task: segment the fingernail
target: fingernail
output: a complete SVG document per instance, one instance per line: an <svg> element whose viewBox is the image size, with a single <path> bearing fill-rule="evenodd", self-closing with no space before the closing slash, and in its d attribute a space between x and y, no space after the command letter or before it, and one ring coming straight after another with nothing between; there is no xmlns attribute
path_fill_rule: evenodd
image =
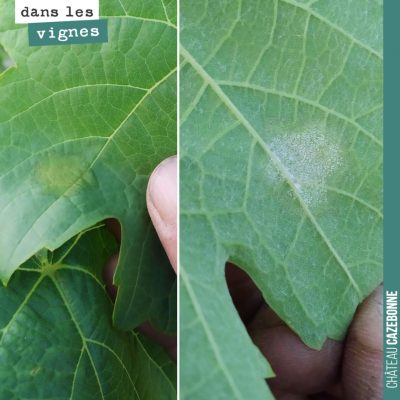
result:
<svg viewBox="0 0 400 400"><path fill-rule="evenodd" d="M154 207L158 213L162 221L167 225L175 225L177 222L177 157L174 156L167 159L160 164L153 173L150 179L148 189L149 197Z"/></svg>

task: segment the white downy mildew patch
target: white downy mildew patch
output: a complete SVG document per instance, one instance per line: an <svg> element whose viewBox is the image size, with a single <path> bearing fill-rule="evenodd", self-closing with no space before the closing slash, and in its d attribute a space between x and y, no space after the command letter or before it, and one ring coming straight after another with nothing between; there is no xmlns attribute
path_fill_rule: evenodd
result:
<svg viewBox="0 0 400 400"><path fill-rule="evenodd" d="M280 161L286 170L297 191L308 206L316 206L325 200L327 191L326 186L326 179L339 168L343 164L340 147L336 144L330 142L323 134L320 129L313 127L302 133L283 133L275 138L268 146ZM283 177L271 160L268 170L270 178L276 183L283 181ZM291 196L296 197L294 192L290 190Z"/></svg>

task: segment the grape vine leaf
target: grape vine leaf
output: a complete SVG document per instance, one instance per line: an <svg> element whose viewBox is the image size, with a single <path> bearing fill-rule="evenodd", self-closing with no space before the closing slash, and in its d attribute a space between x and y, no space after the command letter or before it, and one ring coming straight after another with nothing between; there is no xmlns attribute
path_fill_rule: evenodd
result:
<svg viewBox="0 0 400 400"><path fill-rule="evenodd" d="M113 304L105 288L102 276L102 268L106 260L117 248L115 240L105 227L98 225L81 233L53 252L41 251L26 262L14 273L7 287L0 286L0 398L12 400L23 399L68 399L75 400L98 399L176 399L176 366L162 350L138 333L117 331L112 325Z"/></svg>
<svg viewBox="0 0 400 400"><path fill-rule="evenodd" d="M263 379L272 375L268 365L251 342L231 301L224 276L225 262L229 260L247 271L261 290L267 302L309 347L320 349L327 337L342 340L357 305L382 281L382 1L368 0L293 0L245 1L223 0L218 2L182 0L180 4L180 145L180 207L180 299L181 399L266 399L269 395Z"/></svg>
<svg viewBox="0 0 400 400"><path fill-rule="evenodd" d="M148 178L155 167L164 159L176 153L176 65L177 61L176 0L161 1L100 0L100 16L108 19L109 43L36 47L28 47L27 26L14 24L14 0L0 0L0 41L17 65L0 75L0 278L6 284L17 267L42 248L54 250L79 232L106 218L115 217L122 223L122 247L115 281L120 287L114 315L115 326L128 331L149 318L157 329L170 333L176 332L176 279L148 216L145 199Z"/></svg>

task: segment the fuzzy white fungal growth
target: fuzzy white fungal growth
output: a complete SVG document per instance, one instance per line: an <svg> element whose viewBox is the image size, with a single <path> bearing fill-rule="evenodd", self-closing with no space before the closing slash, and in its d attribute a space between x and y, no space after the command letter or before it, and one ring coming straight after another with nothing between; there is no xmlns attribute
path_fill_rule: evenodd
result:
<svg viewBox="0 0 400 400"><path fill-rule="evenodd" d="M283 134L273 140L268 146L275 155L285 169L288 177L291 181L292 189L291 194L294 198L300 196L308 206L314 206L322 202L326 199L326 180L342 163L341 151L339 146L330 142L317 128L312 128L302 133ZM285 179L271 160L268 170L270 178L277 182Z"/></svg>

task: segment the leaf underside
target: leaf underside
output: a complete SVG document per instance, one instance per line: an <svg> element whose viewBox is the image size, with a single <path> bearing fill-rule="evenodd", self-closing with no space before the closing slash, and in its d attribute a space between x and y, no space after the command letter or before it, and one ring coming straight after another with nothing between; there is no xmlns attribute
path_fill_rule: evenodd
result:
<svg viewBox="0 0 400 400"><path fill-rule="evenodd" d="M42 251L23 264L14 274L7 287L0 287L0 398L9 400L30 399L74 400L151 399L176 399L176 366L160 348L135 332L118 332L112 325L113 304L105 289L102 277L102 267L105 261L117 248L115 240L105 227L97 226L71 239L54 253Z"/></svg>
<svg viewBox="0 0 400 400"><path fill-rule="evenodd" d="M27 26L14 24L14 0L0 0L0 41L17 65L0 75L0 279L6 284L17 267L43 248L54 250L78 233L106 218L116 217L122 225L122 242L120 260L115 279L120 287L113 320L120 329L130 330L149 318L157 329L167 333L176 332L176 278L151 223L146 207L145 194L148 178L156 166L164 159L176 153L176 62L176 0L133 1L129 0L100 0L100 17L107 18L109 42L99 44L29 47Z"/></svg>
<svg viewBox="0 0 400 400"><path fill-rule="evenodd" d="M272 399L263 380L273 374L250 340L231 301L224 275L225 261L231 261L247 271L260 289L269 305L311 348L320 349L327 337L339 340L343 338L357 305L382 281L382 1L368 0L340 1L314 0L222 1L218 2L187 0L180 2L180 38L181 42L180 93L180 186L180 277L181 399Z"/></svg>

